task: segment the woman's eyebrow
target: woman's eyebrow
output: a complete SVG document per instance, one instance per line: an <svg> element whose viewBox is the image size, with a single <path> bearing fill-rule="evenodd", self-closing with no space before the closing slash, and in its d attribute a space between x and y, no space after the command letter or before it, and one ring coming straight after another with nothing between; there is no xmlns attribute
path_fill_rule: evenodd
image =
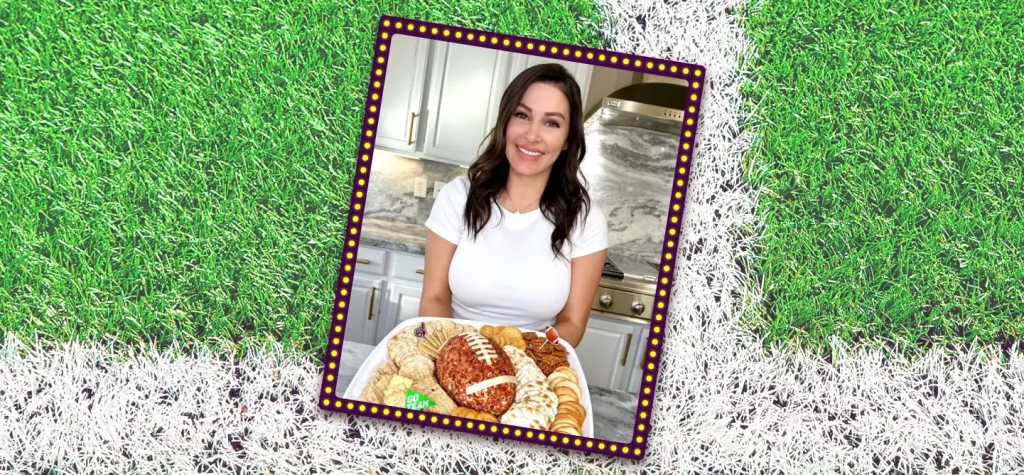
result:
<svg viewBox="0 0 1024 475"><path fill-rule="evenodd" d="M562 114L558 112L548 112L543 115L548 116L556 116L565 120L565 116ZM525 109L532 114L533 110L531 108L526 105L520 102L519 106Z"/></svg>

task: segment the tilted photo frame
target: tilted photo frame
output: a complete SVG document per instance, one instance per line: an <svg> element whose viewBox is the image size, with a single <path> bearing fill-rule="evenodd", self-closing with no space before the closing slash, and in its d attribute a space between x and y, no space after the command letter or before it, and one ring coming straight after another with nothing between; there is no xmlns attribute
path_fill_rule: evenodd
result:
<svg viewBox="0 0 1024 475"><path fill-rule="evenodd" d="M355 167L345 241L336 287L319 406L325 410L570 449L634 459L644 458L650 426L667 315L706 72L700 65L627 54L384 15L379 21ZM582 371L577 353L588 349L586 335L578 348L567 347L566 378L575 381L575 389L558 391L560 397L591 400L592 392L606 385L609 411L621 411L625 393L636 399L628 440L608 440L593 435L593 409L568 433L493 421L498 418L476 418L430 411L431 401L398 407L359 399L357 388L346 391L341 384L345 377L364 385L371 368L362 361L347 361L342 354L358 345L386 355L386 342L415 325L426 328L410 306L417 302L413 283L423 278L423 268L416 268L416 249L422 250L423 238L411 238L386 250L373 246L401 227L420 229L410 224L394 224L394 229L382 229L374 223L375 236L365 237L371 193L387 194L371 187L371 169L378 165L378 149L414 160L420 177L395 179L420 199L427 199L427 175L442 166L466 168L460 157L473 157L468 141L452 139L452 131L465 129L464 125L444 127L435 116L422 117L421 103L434 114L452 94L443 97L438 74L456 74L448 63L430 63L423 56L469 46L480 49L482 58L493 59L492 85L476 87L482 108L459 120L488 121L495 115L494 102L513 72L531 63L548 61L577 66L573 72L597 70L621 74L626 84L663 84L675 107L651 108L635 97L598 94L597 86L587 86L593 111L606 107L630 113L658 112L678 126L678 146L667 152L671 163L654 170L663 175L665 188L638 185L631 190L609 178L602 182L609 193L639 193L649 187L666 209L657 211L659 227L634 240L655 248L661 231L660 254L646 259L626 258L619 275L644 275L641 284L619 283L613 277L595 299L595 315L606 315L591 337L607 343L598 358L586 357L587 361L601 360L612 370ZM416 105L411 109L395 109L405 117L386 122L382 117L397 101L385 102L385 83L390 72L413 61L418 65L401 70L402 85L388 92L401 96L397 103ZM622 236L638 224L608 220ZM633 139L612 136L606 149L614 150ZM541 347L547 346L543 332L526 337L537 339ZM624 369L631 360L637 370L626 378ZM453 180L459 170L446 168L442 174ZM343 368L358 368L358 374L343 377ZM392 56L403 36L409 39L396 56ZM626 200L608 198L605 209ZM395 279L384 296L387 278ZM429 150L414 143L427 140ZM435 197L443 183L434 184ZM391 173L379 170L375 178ZM560 379L551 373L548 382Z"/></svg>

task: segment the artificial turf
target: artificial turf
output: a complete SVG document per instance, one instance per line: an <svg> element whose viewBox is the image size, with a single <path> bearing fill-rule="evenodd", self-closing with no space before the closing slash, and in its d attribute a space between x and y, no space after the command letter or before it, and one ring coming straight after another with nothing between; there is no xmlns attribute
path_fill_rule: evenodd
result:
<svg viewBox="0 0 1024 475"><path fill-rule="evenodd" d="M748 11L745 25L760 54L751 66L753 81L744 92L754 108L759 140L749 156L749 180L762 194L760 208L765 234L754 271L764 290L763 308L746 323L759 332L768 344L798 344L828 351L831 334L851 342L887 342L909 351L932 346L1019 342L1024 332L1024 91L1024 1L966 0L961 2L769 0Z"/></svg>
<svg viewBox="0 0 1024 475"><path fill-rule="evenodd" d="M167 345L172 341L231 346L243 349L252 341L282 341L290 349L313 353L323 349L347 215L356 144L368 82L372 45L379 15L387 14L596 47L606 46L599 34L600 15L592 0L536 3L529 0L449 2L408 1L214 2L43 2L0 2L0 331L12 331L27 341L55 342L111 338L124 343Z"/></svg>

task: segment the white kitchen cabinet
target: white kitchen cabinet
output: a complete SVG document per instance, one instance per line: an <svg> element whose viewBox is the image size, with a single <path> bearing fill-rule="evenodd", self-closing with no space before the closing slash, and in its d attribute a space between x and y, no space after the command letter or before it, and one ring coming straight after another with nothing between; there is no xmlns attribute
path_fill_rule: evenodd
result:
<svg viewBox="0 0 1024 475"><path fill-rule="evenodd" d="M509 70L505 84L506 88L522 71L539 64L552 63L560 64L565 67L574 78L581 89L582 103L585 107L593 68L591 65L565 60L515 53L511 57Z"/></svg>
<svg viewBox="0 0 1024 475"><path fill-rule="evenodd" d="M640 330L635 353L634 363L627 387L627 391L633 394L638 394L640 390L643 375L644 363L647 355L643 354L647 346L647 342L649 335L649 325Z"/></svg>
<svg viewBox="0 0 1024 475"><path fill-rule="evenodd" d="M375 318L379 318L379 301L384 285L384 279L357 275L353 279L348 311L344 313L346 319L344 339L348 341L354 341L366 344L375 344L377 331Z"/></svg>
<svg viewBox="0 0 1024 475"><path fill-rule="evenodd" d="M387 72L383 87L376 144L395 151L410 152L416 150L418 137L417 131L423 119L422 112L423 96L427 73L430 41L398 33L392 38L388 60Z"/></svg>
<svg viewBox="0 0 1024 475"><path fill-rule="evenodd" d="M485 145L484 140L493 126L500 100L506 84L510 53L479 47L436 41L431 56L432 65L429 83L429 92L425 128L426 136L423 146L423 153L425 157L459 165L470 165Z"/></svg>
<svg viewBox="0 0 1024 475"><path fill-rule="evenodd" d="M377 330L378 339L382 338L398 325L407 320L418 317L422 290L422 284L414 285L392 280L388 282L385 302L386 308L384 318L380 320ZM374 344L380 343L377 340Z"/></svg>
<svg viewBox="0 0 1024 475"><path fill-rule="evenodd" d="M635 326L628 323L596 315L592 315L589 319L583 339L575 349L580 363L583 368L588 385L601 387L616 390L622 390L625 384L624 377L630 368L629 363L630 350L634 343Z"/></svg>

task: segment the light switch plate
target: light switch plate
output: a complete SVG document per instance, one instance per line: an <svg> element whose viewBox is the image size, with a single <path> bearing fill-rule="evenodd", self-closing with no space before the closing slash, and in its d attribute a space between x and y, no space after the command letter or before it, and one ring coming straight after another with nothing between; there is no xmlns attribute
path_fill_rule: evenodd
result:
<svg viewBox="0 0 1024 475"><path fill-rule="evenodd" d="M425 198L427 194L427 188L428 180L424 177L420 176L415 178L414 191L414 197Z"/></svg>
<svg viewBox="0 0 1024 475"><path fill-rule="evenodd" d="M438 196L440 191L446 184L445 182L439 181L435 181L434 186L433 193L433 197L435 200Z"/></svg>

